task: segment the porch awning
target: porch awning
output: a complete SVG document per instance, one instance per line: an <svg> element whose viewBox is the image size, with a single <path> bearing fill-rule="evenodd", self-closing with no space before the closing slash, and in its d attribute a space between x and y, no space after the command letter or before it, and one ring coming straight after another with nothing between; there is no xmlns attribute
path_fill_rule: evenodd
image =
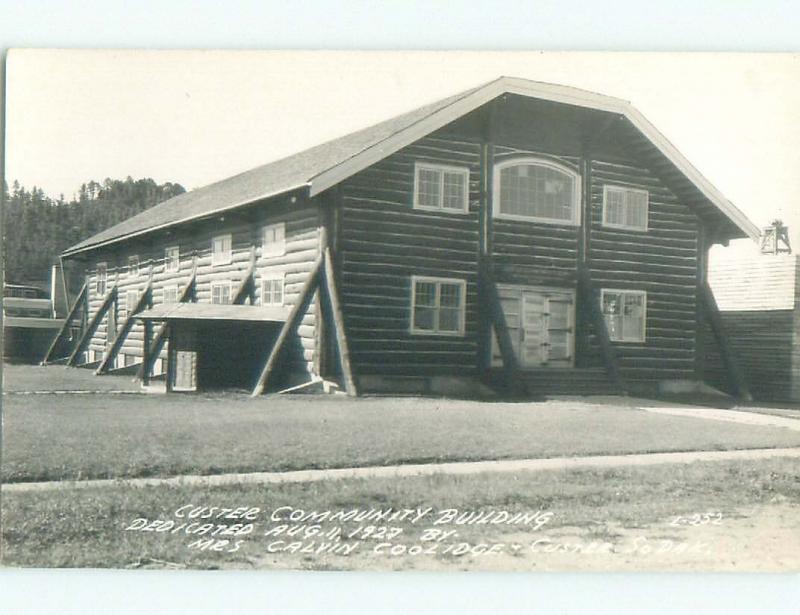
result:
<svg viewBox="0 0 800 615"><path fill-rule="evenodd" d="M275 322L286 322L289 311L289 306L265 306L194 303L173 303L171 304L160 304L135 315L137 319L158 321L191 320Z"/></svg>

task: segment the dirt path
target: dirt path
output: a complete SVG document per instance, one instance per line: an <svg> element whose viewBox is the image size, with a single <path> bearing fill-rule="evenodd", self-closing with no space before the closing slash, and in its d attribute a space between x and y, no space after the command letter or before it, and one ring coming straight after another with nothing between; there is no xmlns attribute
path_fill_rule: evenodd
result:
<svg viewBox="0 0 800 615"><path fill-rule="evenodd" d="M697 461L753 460L780 457L800 458L800 448L767 448L724 451L700 451L554 458L400 465L276 472L235 473L203 476L191 475L166 478L107 479L99 480L14 483L2 485L2 493L14 493L46 490L124 486L140 487L166 485L185 485L212 486L232 484L257 484L292 483L351 478L375 478L417 476L440 474L474 474L486 472L510 472L554 470L595 467L637 466L690 463Z"/></svg>

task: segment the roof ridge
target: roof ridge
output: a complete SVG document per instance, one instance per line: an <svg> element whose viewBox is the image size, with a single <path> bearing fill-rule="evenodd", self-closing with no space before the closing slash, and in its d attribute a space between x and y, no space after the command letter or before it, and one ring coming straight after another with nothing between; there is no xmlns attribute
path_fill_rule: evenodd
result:
<svg viewBox="0 0 800 615"><path fill-rule="evenodd" d="M310 196L320 193L353 174L505 93L619 114L627 118L634 128L642 133L665 158L675 165L685 178L701 192L703 196L744 233L752 237L759 235L755 225L714 187L629 101L571 86L506 76L501 76L474 87L423 105L373 124L192 190L163 202L70 247L62 253L67 256L174 225L206 217L296 190L307 189Z"/></svg>

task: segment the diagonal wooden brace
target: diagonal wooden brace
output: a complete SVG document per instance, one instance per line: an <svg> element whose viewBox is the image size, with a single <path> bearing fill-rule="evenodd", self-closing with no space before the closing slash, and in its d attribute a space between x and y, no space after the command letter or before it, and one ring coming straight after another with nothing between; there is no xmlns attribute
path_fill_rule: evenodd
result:
<svg viewBox="0 0 800 615"><path fill-rule="evenodd" d="M102 319L116 300L117 294L117 288L115 285L107 294L101 306L90 320L78 343L67 360L67 366L75 366L79 355L84 351L90 340L96 331Z"/></svg>
<svg viewBox="0 0 800 615"><path fill-rule="evenodd" d="M109 350L100 364L95 371L95 375L100 375L107 372L110 366L112 365L134 325L136 320L135 315L148 306L152 304L152 286L150 282L139 297L135 306L130 312L123 324L119 333L114 340Z"/></svg>
<svg viewBox="0 0 800 615"><path fill-rule="evenodd" d="M88 294L88 285L85 283L72 306L65 320L63 325L56 336L53 340L41 364L46 365L54 360L53 355L59 343L69 329L72 321L86 302Z"/></svg>
<svg viewBox="0 0 800 615"><path fill-rule="evenodd" d="M278 362L283 347L291 332L296 329L309 306L314 293L319 286L320 274L323 259L321 255L316 261L288 317L281 330L277 339L264 364L259 377L251 395L255 397L263 393Z"/></svg>

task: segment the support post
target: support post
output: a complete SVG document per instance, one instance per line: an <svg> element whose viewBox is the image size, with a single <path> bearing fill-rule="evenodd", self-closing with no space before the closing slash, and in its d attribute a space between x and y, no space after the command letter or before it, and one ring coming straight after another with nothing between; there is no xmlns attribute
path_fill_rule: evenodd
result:
<svg viewBox="0 0 800 615"><path fill-rule="evenodd" d="M46 365L52 361L54 354L59 343L67 331L69 331L72 320L78 315L78 311L82 308L82 304L86 302L88 294L88 285L85 283L66 317L65 322L52 342L41 364Z"/></svg>
<svg viewBox="0 0 800 615"><path fill-rule="evenodd" d="M590 278L590 245L592 218L592 192L591 161L588 142L585 142L580 162L581 197L580 219L577 266L579 280L581 277ZM578 284L576 301L578 306L589 309L580 309L576 310L575 335L575 363L577 367L584 366L588 351L588 336L590 307L588 303L594 300L590 288L585 285Z"/></svg>
<svg viewBox="0 0 800 615"><path fill-rule="evenodd" d="M314 292L319 286L320 273L323 258L321 254L315 262L311 272L302 289L300 294L283 326L275 343L265 362L251 396L256 397L263 393L278 362L282 349L292 330L296 329L300 321L307 310Z"/></svg>
<svg viewBox="0 0 800 615"><path fill-rule="evenodd" d="M67 366L75 366L79 354L83 352L89 341L96 331L103 317L109 309L116 299L117 293L117 288L115 285L107 294L101 306L95 314L90 320L79 341L67 361Z"/></svg>
<svg viewBox="0 0 800 615"><path fill-rule="evenodd" d="M146 373L149 378L156 359L160 355L167 338L167 325L166 323L160 327L147 353L142 353L147 355L147 359L143 360L134 378L136 380L144 380ZM189 281L178 299L179 303L187 302L193 297L196 280L196 272L193 270Z"/></svg>
<svg viewBox="0 0 800 615"><path fill-rule="evenodd" d="M497 118L497 101L492 101L488 106L484 122L480 158L479 243L477 258L478 266L478 349L477 366L480 373L486 373L491 365L491 345L493 321L490 293L492 292L491 281L487 276L493 266L492 232L494 137Z"/></svg>
<svg viewBox="0 0 800 615"><path fill-rule="evenodd" d="M357 396L357 390L351 367L349 350L343 316L335 281L335 275L330 248L326 246L323 257L324 265L323 285L332 314L339 358L342 369L346 392L350 396Z"/></svg>
<svg viewBox="0 0 800 615"><path fill-rule="evenodd" d="M152 331L153 326L151 320L145 320L143 323L143 365L151 365L151 359L150 354ZM143 369L141 375L141 384L148 387L151 369Z"/></svg>

